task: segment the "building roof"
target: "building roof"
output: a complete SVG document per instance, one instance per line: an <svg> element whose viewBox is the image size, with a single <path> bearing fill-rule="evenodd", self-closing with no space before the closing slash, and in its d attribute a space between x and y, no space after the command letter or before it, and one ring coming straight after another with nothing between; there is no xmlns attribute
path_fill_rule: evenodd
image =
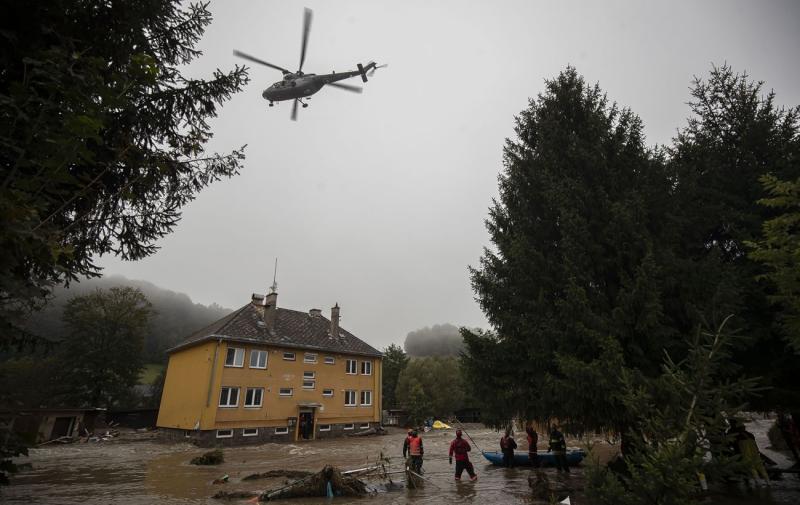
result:
<svg viewBox="0 0 800 505"><path fill-rule="evenodd" d="M355 354L381 357L381 353L343 328L339 328L339 335L335 337L331 335L331 321L323 316L283 308L267 309L276 311L273 327L269 329L264 319L264 308L249 302L247 305L196 332L176 346L168 350L169 353L209 340L219 339L247 343L273 345L277 346L349 354Z"/></svg>

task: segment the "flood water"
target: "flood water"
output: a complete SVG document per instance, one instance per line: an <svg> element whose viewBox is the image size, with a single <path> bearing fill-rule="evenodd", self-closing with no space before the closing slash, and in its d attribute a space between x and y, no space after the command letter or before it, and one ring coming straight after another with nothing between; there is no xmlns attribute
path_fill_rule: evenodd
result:
<svg viewBox="0 0 800 505"><path fill-rule="evenodd" d="M29 462L34 466L12 478L12 485L0 490L0 501L7 504L98 505L111 503L153 505L246 503L246 500L222 501L211 498L218 491L248 490L259 491L280 486L285 479L241 481L247 475L282 469L318 471L327 463L343 469L363 468L375 462L382 454L391 458L391 469L401 469L404 431L392 430L388 436L345 438L289 444L267 444L255 447L224 449L226 462L217 466L205 467L190 465L188 460L207 451L188 444L166 444L153 441L118 441L45 447L31 450L30 458L21 458L19 462ZM399 484L387 492L380 481L367 481L382 489L377 494L359 499L333 498L334 502L356 501L365 504L399 504L440 505L444 503L468 503L543 504L548 502L533 499L527 480L530 470L526 468L506 469L489 465L474 446L471 457L479 477L477 482L455 482L446 456L453 430L423 433L425 450L424 475L430 480L420 489L405 489L402 474L393 476ZM742 489L723 496L714 496L713 502L727 505L800 504L800 480L795 476L787 476L782 480L773 482L771 488L752 491ZM574 491L570 495L573 504L589 504L582 492L584 470L576 467L569 477L558 476L553 468L544 470L553 479L558 479ZM496 451L500 435L495 431L477 427L469 431L480 449ZM325 498L305 498L271 502L301 505L331 503ZM225 474L230 476L229 484L215 485L211 481ZM599 451L602 457L609 457L616 448L607 445ZM756 433L762 448L764 429ZM768 453L774 459L784 456ZM788 466L788 461L781 459L782 466Z"/></svg>

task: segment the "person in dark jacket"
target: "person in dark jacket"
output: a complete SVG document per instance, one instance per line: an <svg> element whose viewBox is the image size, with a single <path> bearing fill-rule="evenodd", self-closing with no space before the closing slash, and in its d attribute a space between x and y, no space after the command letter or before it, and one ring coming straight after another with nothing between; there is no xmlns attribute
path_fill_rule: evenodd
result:
<svg viewBox="0 0 800 505"><path fill-rule="evenodd" d="M455 469L455 480L460 481L464 469L468 472L471 481L477 480L473 465L469 460L468 454L471 450L470 444L466 441L462 439L462 430L458 429L456 432L456 438L451 442L449 450L449 463L452 464L454 455L455 455L456 464Z"/></svg>
<svg viewBox="0 0 800 505"><path fill-rule="evenodd" d="M553 453L557 469L559 472L564 471L568 474L570 472L566 456L566 444L564 436L560 431L558 425L554 425L553 429L551 430L548 451Z"/></svg>
<svg viewBox="0 0 800 505"><path fill-rule="evenodd" d="M509 467L514 467L514 450L518 447L511 433L511 429L510 428L506 430L505 435L501 438L500 443L501 450L503 454L503 462L504 466Z"/></svg>
<svg viewBox="0 0 800 505"><path fill-rule="evenodd" d="M530 465L536 468L540 467L540 462L538 458L537 448L538 444L538 434L532 424L531 424L526 427L526 431L528 444L529 461Z"/></svg>

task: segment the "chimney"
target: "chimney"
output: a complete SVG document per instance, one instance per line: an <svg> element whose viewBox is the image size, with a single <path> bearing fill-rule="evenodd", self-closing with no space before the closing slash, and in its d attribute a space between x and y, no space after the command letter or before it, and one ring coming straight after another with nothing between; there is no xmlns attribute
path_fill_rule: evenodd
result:
<svg viewBox="0 0 800 505"><path fill-rule="evenodd" d="M274 329L275 322L277 309L277 292L272 291L265 296L263 302L264 308L264 321L268 329L271 331Z"/></svg>
<svg viewBox="0 0 800 505"><path fill-rule="evenodd" d="M339 329L340 309L337 302L334 307L331 308L331 330L330 332L332 337L337 338L339 337Z"/></svg>
<svg viewBox="0 0 800 505"><path fill-rule="evenodd" d="M312 317L320 317L321 315L321 310L319 309L313 308L309 310L309 315Z"/></svg>

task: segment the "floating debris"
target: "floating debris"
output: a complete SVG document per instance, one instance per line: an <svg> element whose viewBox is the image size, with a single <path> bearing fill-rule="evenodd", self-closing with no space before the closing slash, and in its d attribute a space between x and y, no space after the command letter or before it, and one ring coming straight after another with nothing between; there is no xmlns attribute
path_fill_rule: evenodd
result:
<svg viewBox="0 0 800 505"><path fill-rule="evenodd" d="M259 494L255 492L249 491L219 491L211 497L219 500L234 500L249 499L254 498L259 496Z"/></svg>
<svg viewBox="0 0 800 505"><path fill-rule="evenodd" d="M283 477L293 479L298 479L310 476L313 472L294 470L272 470L262 473L251 474L241 479L243 481L248 481L262 479Z"/></svg>
<svg viewBox="0 0 800 505"><path fill-rule="evenodd" d="M196 457L191 460L189 464L198 465L216 465L220 464L224 462L224 456L222 450L217 449L206 453L201 456Z"/></svg>

